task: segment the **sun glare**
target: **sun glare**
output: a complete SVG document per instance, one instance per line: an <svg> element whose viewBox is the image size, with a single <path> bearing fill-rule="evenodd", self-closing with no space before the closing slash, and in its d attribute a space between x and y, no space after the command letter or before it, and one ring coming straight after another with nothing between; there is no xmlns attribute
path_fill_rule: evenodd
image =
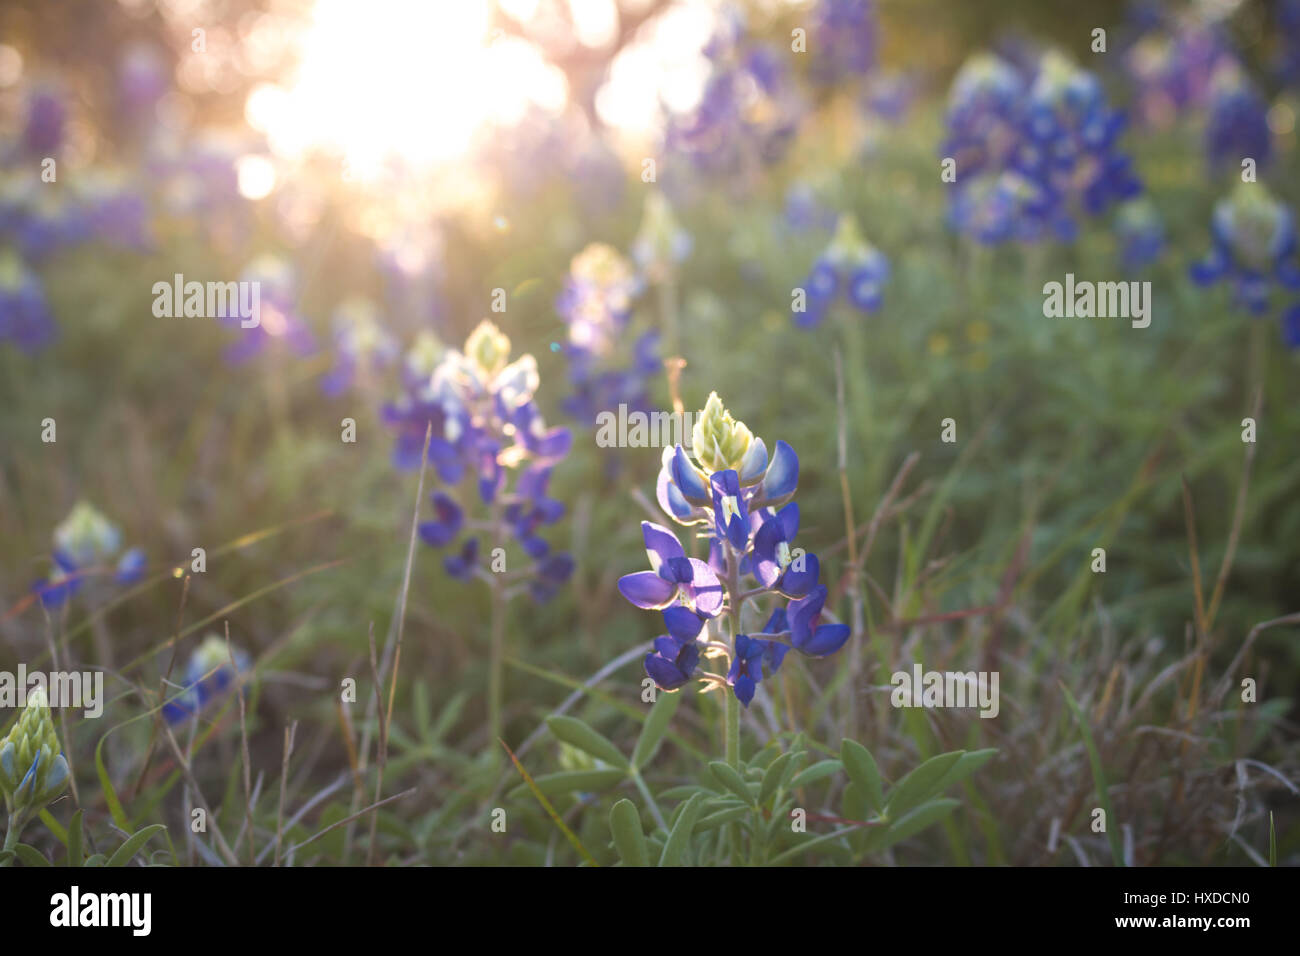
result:
<svg viewBox="0 0 1300 956"><path fill-rule="evenodd" d="M245 113L250 124L266 133L273 152L290 160L315 149L335 154L352 174L364 179L394 161L413 167L428 167L461 157L481 129L518 120L532 105L555 113L563 109L568 93L562 72L546 62L535 46L521 39L492 34L490 0L318 0L302 41L298 70L283 86L262 85L249 96Z"/></svg>

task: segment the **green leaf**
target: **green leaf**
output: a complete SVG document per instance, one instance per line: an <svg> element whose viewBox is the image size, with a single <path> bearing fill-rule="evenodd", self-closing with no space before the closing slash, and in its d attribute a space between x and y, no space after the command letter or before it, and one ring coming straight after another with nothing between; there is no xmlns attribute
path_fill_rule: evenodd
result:
<svg viewBox="0 0 1300 956"><path fill-rule="evenodd" d="M702 803L702 794L696 793L685 804L665 843L658 865L664 867L681 865L681 861L688 846Z"/></svg>
<svg viewBox="0 0 1300 956"><path fill-rule="evenodd" d="M989 748L976 751L965 752L952 768L948 772L936 787L935 793L941 793L973 773L994 757L998 752L996 748Z"/></svg>
<svg viewBox="0 0 1300 956"><path fill-rule="evenodd" d="M555 796L579 790L603 790L625 779L627 775L624 771L613 769L599 769L595 770L565 771L544 775L534 778L534 783L539 791L545 796ZM512 797L520 796L529 790L525 784L514 788L511 792Z"/></svg>
<svg viewBox="0 0 1300 956"><path fill-rule="evenodd" d="M964 751L954 751L933 757L923 763L903 778L891 793L885 808L885 815L892 819L898 819L936 793L940 783L951 768L957 763Z"/></svg>
<svg viewBox="0 0 1300 956"><path fill-rule="evenodd" d="M714 761L709 764L710 770L718 781L729 791L748 804L754 805L754 798L739 772L723 761Z"/></svg>
<svg viewBox="0 0 1300 956"><path fill-rule="evenodd" d="M841 745L841 759L850 779L856 786L860 794L872 810L879 812L884 806L883 790L878 766L867 748L858 742L845 738Z"/></svg>
<svg viewBox="0 0 1300 956"><path fill-rule="evenodd" d="M62 827L49 811L47 807L39 812L39 818L46 826L59 842L62 845L66 847L68 836L66 829Z"/></svg>
<svg viewBox="0 0 1300 956"><path fill-rule="evenodd" d="M796 755L792 753L785 753L780 756L769 765L763 776L759 792L758 802L763 805L774 795L780 784L787 766Z"/></svg>
<svg viewBox="0 0 1300 956"><path fill-rule="evenodd" d="M942 819L960 805L960 801L949 798L941 798L921 804L891 824L878 843L873 840L871 849L880 850L893 845L921 831Z"/></svg>
<svg viewBox="0 0 1300 956"><path fill-rule="evenodd" d="M752 808L748 806L734 806L719 810L699 819L696 823L694 829L697 833L706 831L728 823L738 821L752 814Z"/></svg>
<svg viewBox="0 0 1300 956"><path fill-rule="evenodd" d="M667 802L674 801L684 801L696 792L701 792L703 788L698 784L684 784L661 791L658 795L661 800Z"/></svg>
<svg viewBox="0 0 1300 956"><path fill-rule="evenodd" d="M412 706L415 725L418 739L422 742L429 742L430 733L430 709L427 683L422 679L418 679L413 682L412 689Z"/></svg>
<svg viewBox="0 0 1300 956"><path fill-rule="evenodd" d="M639 770L648 764L656 755L682 697L681 693L660 693L650 711L634 749L631 761L632 766Z"/></svg>
<svg viewBox="0 0 1300 956"><path fill-rule="evenodd" d="M561 740L572 745L596 758L614 766L628 767L628 760L614 744L601 734L579 719L567 716L553 716L547 718L546 723L554 735Z"/></svg>
<svg viewBox="0 0 1300 956"><path fill-rule="evenodd" d="M51 863L46 859L42 853L32 846L22 843L18 843L13 848L16 855L25 865L35 867L51 867Z"/></svg>
<svg viewBox="0 0 1300 956"><path fill-rule="evenodd" d="M639 814L634 804L628 799L624 798L614 804L610 813L610 826L616 850L625 866L648 867L648 858L643 829Z"/></svg>
<svg viewBox="0 0 1300 956"><path fill-rule="evenodd" d="M804 834L798 834L799 840L795 845L785 850L767 861L767 866L775 866L784 864L796 859L802 854L818 846L835 841L852 834L857 831L852 826L814 836Z"/></svg>
<svg viewBox="0 0 1300 956"><path fill-rule="evenodd" d="M14 850L10 849L8 850L0 850L0 868L9 865L15 856Z"/></svg>
<svg viewBox="0 0 1300 956"><path fill-rule="evenodd" d="M166 829L164 824L152 824L141 829L126 839L107 861L106 866L111 867L122 867L127 865L134 856L148 841L155 834Z"/></svg>
<svg viewBox="0 0 1300 956"><path fill-rule="evenodd" d="M469 696L463 692L455 695L444 708L430 732L433 741L441 741L460 717L463 708Z"/></svg>
<svg viewBox="0 0 1300 956"><path fill-rule="evenodd" d="M79 809L74 814L69 825L67 846L68 858L68 866L73 867L81 867L83 863L83 819L84 811Z"/></svg>
<svg viewBox="0 0 1300 956"><path fill-rule="evenodd" d="M114 822L122 831L130 831L130 824L120 800L114 788L104 763L102 751L108 735L107 732L98 742L95 752L95 763L97 773L106 802Z"/></svg>
<svg viewBox="0 0 1300 956"><path fill-rule="evenodd" d="M85 866L90 868L101 867L105 865L106 859L105 855L101 853L97 853L88 858L85 863Z"/></svg>
<svg viewBox="0 0 1300 956"><path fill-rule="evenodd" d="M839 772L843 767L842 761L835 759L825 759L813 764L796 775L790 783L790 790L814 783Z"/></svg>

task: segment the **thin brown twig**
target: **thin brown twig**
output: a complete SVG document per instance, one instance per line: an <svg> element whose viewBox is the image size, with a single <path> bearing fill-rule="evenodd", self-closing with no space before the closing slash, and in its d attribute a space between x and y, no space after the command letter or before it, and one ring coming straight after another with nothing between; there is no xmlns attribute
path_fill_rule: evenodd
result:
<svg viewBox="0 0 1300 956"><path fill-rule="evenodd" d="M411 795L418 791L418 787L413 787L407 790L376 802L324 828L302 842L294 845L289 850L287 855L292 856L299 850L337 828L350 823L362 816L383 806Z"/></svg>

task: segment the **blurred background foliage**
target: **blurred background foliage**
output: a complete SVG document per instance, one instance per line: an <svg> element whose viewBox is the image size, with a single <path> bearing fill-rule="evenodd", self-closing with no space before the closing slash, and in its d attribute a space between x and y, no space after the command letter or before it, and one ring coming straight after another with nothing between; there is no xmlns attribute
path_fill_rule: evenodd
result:
<svg viewBox="0 0 1300 956"><path fill-rule="evenodd" d="M543 2L531 18L490 9L486 36L523 38L564 77L565 104L479 128L452 158L421 168L398 159L354 176L337 151L279 152L250 118L250 95L294 75L308 2L13 0L0 9L6 176L38 169L18 149L31 90L50 83L67 110L57 183L30 187L75 192L83 178L102 174L145 205L149 241L70 243L36 265L60 338L34 354L0 344L0 664L36 666L54 633L75 660L105 664L152 691L180 630L179 660L222 622L256 661L248 718L254 765L273 789L287 722L300 722L287 798L297 806L346 777L293 828L299 840L371 802L356 750L375 736L367 630L382 644L396 625L417 476L394 469L380 407L396 393L396 379L362 381L340 397L322 394L332 313L349 296L368 296L404 347L423 329L455 348L487 316L539 362L546 421L574 426L574 451L555 471L550 492L569 506L553 537L578 563L571 584L547 605L514 604L509 622L506 741L517 749L575 686L655 633L616 593L617 576L644 567L638 524L659 468L658 449L598 449L591 424L566 417L565 327L554 306L573 256L593 241L631 253L649 192L662 190L692 243L670 290L654 286L636 300L635 323L654 328L675 307L687 409L715 390L758 435L799 449L804 538L821 555L844 617L847 567L833 354L845 368L847 476L857 523L867 522L905 469L863 568L869 629L856 656L806 664L783 675L787 728L759 709L745 718L746 752L801 730L836 754L841 736L866 743L890 780L940 749L998 747L999 756L966 784L967 810L875 860L1041 864L1107 860L1106 838L1087 829L1095 782L1059 686L1067 685L1092 719L1135 863L1242 863L1268 853L1269 810L1275 814L1281 860L1300 853L1294 690L1300 670L1294 627L1261 632L1239 674L1260 682L1259 705L1206 700L1255 625L1300 610L1300 364L1280 342L1277 318L1255 319L1234 308L1225 289L1195 287L1187 268L1206 253L1213 210L1240 174L1207 170L1198 112L1160 129L1132 118L1124 142L1165 230L1165 249L1151 266L1126 268L1107 218L1086 222L1076 242L980 246L949 228L949 187L939 177L948 90L959 67L977 50L1062 49L1098 77L1112 104L1131 107L1139 90L1121 65L1125 45L1150 26L1151 4L884 0L872 6L880 48L870 70L813 83L817 49L789 60L801 97L787 149L741 174L706 175L663 141L664 120L623 128L597 107L620 59L678 7L727 22L713 3L626 2L602 45L577 42L571 5ZM517 783L484 722L487 593L443 575L439 555L420 544L414 556L385 794L419 785L420 795L379 812L382 857L394 862L577 862L531 796L496 805L488 798ZM173 275L233 281L262 252L294 263L299 310L323 347L303 358L274 347L241 366L222 357L236 333L216 321L154 318L152 285ZM28 594L48 572L52 530L80 498L94 502L150 560L146 581L124 592L88 594L48 619ZM791 323L790 298L829 241L838 214L850 213L893 266L880 311L864 316L841 304L814 330ZM887 707L889 674L918 660L932 668L1001 670L1004 708L997 721ZM112 735L107 766L134 822L184 823L174 770L143 720ZM1161 5L1217 24L1270 103L1294 119L1295 90L1275 71L1280 3ZM1152 282L1153 324L1043 318L1041 286L1064 277ZM654 771L656 790L697 778L699 752L717 748L717 704L689 689ZM225 707L195 768L228 832L241 826L238 710ZM367 86L366 60L334 67L398 125L439 124L444 101L475 97L474 86L406 89ZM107 719L74 722L69 741L89 820L107 818L90 756L106 729L141 712L140 693L113 679ZM620 745L636 740L642 674L631 662L573 709ZM745 37L789 52L791 29L812 25L819 3L745 3ZM560 808L584 844L608 856L608 795L578 794ZM1294 210L1299 199L1294 125L1277 120L1267 187ZM869 82L886 69L906 76L907 106L896 120L862 108ZM359 863L366 822L322 837L303 859ZM1196 633L1196 582L1208 602L1237 523L1238 540L1211 632ZM583 762L545 735L521 759L535 775ZM1259 436L1240 509L1247 454L1240 428L1259 396ZM525 822L505 839L487 830L485 808L501 804ZM422 37L430 59L479 38L433 33ZM337 686L350 676L363 688L349 716L340 714ZM788 210L803 189L821 212L807 225ZM208 571L182 580L193 547L207 548ZM257 831L275 833L274 800L262 795ZM1200 570L1190 565L1187 485ZM1107 548L1105 575L1089 571L1093 547ZM358 442L339 442L342 418L356 419ZM1107 29L1109 52L1090 51L1094 28ZM57 443L40 441L45 417L57 419ZM952 417L959 441L942 443L940 421ZM490 312L495 288L508 291L505 314ZM654 405L669 407L668 384L655 380ZM657 159L656 183L642 181L644 158Z"/></svg>

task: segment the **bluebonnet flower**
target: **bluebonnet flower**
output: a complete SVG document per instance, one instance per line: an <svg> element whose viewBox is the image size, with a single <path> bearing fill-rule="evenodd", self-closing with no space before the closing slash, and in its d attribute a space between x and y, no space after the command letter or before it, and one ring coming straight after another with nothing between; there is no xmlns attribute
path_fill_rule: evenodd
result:
<svg viewBox="0 0 1300 956"><path fill-rule="evenodd" d="M1123 203L1116 212L1114 224L1116 236L1120 244L1120 257L1123 264L1131 268L1140 268L1149 264L1158 258L1164 248L1164 228L1150 200L1144 197Z"/></svg>
<svg viewBox="0 0 1300 956"><path fill-rule="evenodd" d="M128 116L148 117L158 101L167 92L169 85L169 68L163 57L155 47L141 43L136 43L126 49L118 63L118 92L124 110Z"/></svg>
<svg viewBox="0 0 1300 956"><path fill-rule="evenodd" d="M1152 31L1141 36L1124 52L1124 63L1135 89L1135 111L1143 121L1158 128L1166 128L1183 112L1204 107L1208 101L1211 78L1218 63L1232 56L1218 29L1193 20L1181 23L1171 30Z"/></svg>
<svg viewBox="0 0 1300 956"><path fill-rule="evenodd" d="M1260 169L1267 166L1272 157L1272 142L1268 119L1268 104L1238 63L1227 59L1216 67L1211 81L1205 137L1207 155L1212 169L1238 166L1244 158L1252 158Z"/></svg>
<svg viewBox="0 0 1300 956"><path fill-rule="evenodd" d="M837 224L838 216L834 210L820 200L815 189L809 183L797 182L789 187L785 195L783 214L783 220L786 227L794 232L820 231L831 232Z"/></svg>
<svg viewBox="0 0 1300 956"><path fill-rule="evenodd" d="M123 172L98 172L78 177L76 199L73 208L73 220L70 226L70 237L79 240L101 242L114 247L139 252L149 251L153 246L149 206L141 189Z"/></svg>
<svg viewBox="0 0 1300 956"><path fill-rule="evenodd" d="M1047 238L1070 240L1076 235L1074 224L1066 218L1057 215L1058 207L1048 190L1039 182L1017 172L1008 170L1003 172L985 172L955 191L948 212L948 223L958 232L986 245L994 245L1009 241L1034 242Z"/></svg>
<svg viewBox="0 0 1300 956"><path fill-rule="evenodd" d="M1110 108L1097 76L1080 68L1058 53L1046 54L1027 96L1024 120L1026 136L1014 158L1014 168L1044 184L1066 206L1064 214L1073 217L1076 205L1089 215L1098 215L1113 203L1135 197L1143 186L1133 170L1131 157L1119 150L1119 138L1125 126L1125 114Z"/></svg>
<svg viewBox="0 0 1300 956"><path fill-rule="evenodd" d="M810 51L810 75L814 82L825 85L832 85L853 77L863 77L875 69L879 36L875 0L819 0L813 10L808 39Z"/></svg>
<svg viewBox="0 0 1300 956"><path fill-rule="evenodd" d="M1231 282L1234 304L1260 317L1269 312L1274 287L1286 293L1300 291L1300 266L1296 260L1297 236L1294 218L1290 210L1274 198L1261 183L1239 183L1231 196L1216 203L1211 224L1212 249L1204 258L1190 266L1190 276L1199 285L1209 285L1222 281ZM1283 334L1289 345L1294 331L1294 315L1292 309L1283 318Z"/></svg>
<svg viewBox="0 0 1300 956"><path fill-rule="evenodd" d="M902 121L917 94L917 81L912 75L896 71L875 74L868 83L862 99L863 106L871 113L891 123L896 123Z"/></svg>
<svg viewBox="0 0 1300 956"><path fill-rule="evenodd" d="M82 237L77 236L75 210L65 191L42 187L35 172L27 170L0 174L0 232L28 263L37 263L66 246L73 244Z"/></svg>
<svg viewBox="0 0 1300 956"><path fill-rule="evenodd" d="M998 171L1006 167L1020 142L1025 81L1019 72L1005 61L989 53L980 53L972 56L962 67L954 79L949 96L945 122L947 134L941 148L943 156L955 159L959 183L988 170Z"/></svg>
<svg viewBox="0 0 1300 956"><path fill-rule="evenodd" d="M786 66L786 58L775 48L748 44L740 18L734 17L716 33L703 52L712 65L699 102L687 115L670 117L665 133L668 150L685 154L698 170L710 176L728 176L742 183L748 180L761 164L772 164L782 159L792 141L803 111L802 101Z"/></svg>
<svg viewBox="0 0 1300 956"><path fill-rule="evenodd" d="M25 265L19 257L10 252L0 249L0 343L10 342L24 352L31 354L52 343L59 333L46 297L43 284L38 276Z"/></svg>
<svg viewBox="0 0 1300 956"><path fill-rule="evenodd" d="M56 733L45 690L38 686L28 694L26 707L5 737L0 740L0 787L9 817L9 831L6 842L10 845L16 842L18 832L51 801L61 793L68 783L69 768Z"/></svg>
<svg viewBox="0 0 1300 956"><path fill-rule="evenodd" d="M794 598L806 596L816 585L819 577L819 562L815 555L802 555L797 559L793 556L792 545L799 526L799 511L797 503L790 502L764 521L754 537L753 550L753 573L763 586Z"/></svg>
<svg viewBox="0 0 1300 956"><path fill-rule="evenodd" d="M196 232L200 240L230 255L237 255L247 241L253 226L252 206L239 193L237 166L238 158L248 151L248 145L236 137L220 134L207 134L190 141L178 142L164 138L153 144L145 168L173 227L187 228Z"/></svg>
<svg viewBox="0 0 1300 956"><path fill-rule="evenodd" d="M556 308L569 327L570 342L576 347L593 354L604 355L609 353L631 315L632 300L640 290L640 284L629 263L613 248L603 243L592 243L573 258L565 285L556 303Z"/></svg>
<svg viewBox="0 0 1300 956"><path fill-rule="evenodd" d="M227 642L218 634L209 634L191 654L180 682L181 688L179 693L168 692L163 708L164 718L171 724L179 723L202 713L211 703L224 697L239 678L250 670L250 659L247 653L232 645L228 647Z"/></svg>
<svg viewBox="0 0 1300 956"><path fill-rule="evenodd" d="M645 284L621 255L610 246L598 243L590 245L573 258L566 283L556 302L557 311L568 326L569 334L565 350L573 393L564 402L565 411L590 424L603 411L626 405L630 411L651 411L650 384L662 367L657 355L658 331L646 330L629 342L628 327L632 317L632 302Z"/></svg>
<svg viewBox="0 0 1300 956"><path fill-rule="evenodd" d="M27 94L21 139L22 150L30 157L50 157L56 155L63 144L67 121L67 105L61 92L47 85L33 87Z"/></svg>
<svg viewBox="0 0 1300 956"><path fill-rule="evenodd" d="M834 622L822 623L824 607L828 592L826 585L818 585L806 595L791 601L786 611L789 622L792 645L803 654L816 658L827 656L839 650L850 636L850 629L845 625Z"/></svg>
<svg viewBox="0 0 1300 956"><path fill-rule="evenodd" d="M132 548L121 554L121 530L89 503L81 500L55 529L53 536L53 570L50 578L36 581L32 588L47 608L59 608L79 591L88 576L110 574L116 584L124 586L138 581L143 575L146 565L145 553L139 548Z"/></svg>
<svg viewBox="0 0 1300 956"><path fill-rule="evenodd" d="M1071 242L1077 235L1080 217L1101 215L1113 205L1136 197L1143 189L1129 156L1119 148L1125 115L1110 108L1098 79L1056 52L1043 54L1031 82L1025 85L1012 67L983 55L972 60L957 77L950 101L946 155L957 159L958 181L951 195L949 222L953 227L983 243L1032 242L1050 238Z"/></svg>
<svg viewBox="0 0 1300 956"><path fill-rule="evenodd" d="M374 375L389 366L397 357L399 348L396 339L386 331L380 321L377 308L370 300L354 297L342 303L336 311L334 322L334 336L335 352L333 366L320 383L326 395L339 395L351 387L359 376L364 379Z"/></svg>
<svg viewBox="0 0 1300 956"><path fill-rule="evenodd" d="M879 309L883 299L883 288L890 274L889 261L879 250L863 239L852 216L842 215L839 220L835 236L813 266L803 285L806 296L805 309L794 312L794 321L800 326L811 327L821 323L831 306L842 296L858 312L871 313Z"/></svg>
<svg viewBox="0 0 1300 956"><path fill-rule="evenodd" d="M709 560L690 557L670 528L647 521L641 525L651 570L625 574L617 584L621 593L637 607L660 611L667 634L660 636L644 661L646 673L664 691L678 690L693 677L702 657L729 656L728 673L703 672L699 677L711 688L725 686L747 707L759 682L777 672L791 647L810 657L828 656L845 643L850 630L825 615L826 587L818 584L820 566L816 556L794 547L800 513L791 499L797 487L799 464L794 450L784 442L777 442L770 459L765 443L726 410L714 392L692 427L690 453L680 445L664 450L657 488L658 503L674 522L694 529L709 545ZM742 628L747 602L769 599L774 605L762 631L753 633Z"/></svg>
<svg viewBox="0 0 1300 956"><path fill-rule="evenodd" d="M307 322L300 314L297 307L298 289L295 269L289 261L279 256L269 254L255 257L240 275L240 282L256 283L259 289L259 322L255 325L244 325L244 318L238 314L237 302L227 306L229 314L219 317L238 334L239 340L225 351L225 359L235 365L245 363L262 352L273 342L281 342L293 353L299 356L311 354L316 349L316 341Z"/></svg>
<svg viewBox="0 0 1300 956"><path fill-rule="evenodd" d="M568 428L547 428L533 399L539 383L535 359L528 354L510 363L510 339L486 319L469 335L463 352L448 350L442 355L427 384L413 403L400 410L392 407L386 417L399 428L399 444L408 449L418 427L421 450L426 430L432 424L428 456L444 486L431 494L435 517L417 527L423 541L433 547L452 547L471 523L467 515L474 492L489 513L485 521L473 522L476 529L486 528L498 543L511 537L534 562L522 575L530 579L529 590L535 599L547 600L570 575L574 567L567 555L553 553L538 531L559 521L565 510L563 504L547 494L552 467L567 455L572 442ZM461 580L488 573L480 567L480 540L473 534L442 562L448 574ZM469 492L456 487L468 483Z"/></svg>
<svg viewBox="0 0 1300 956"><path fill-rule="evenodd" d="M692 676L700 660L700 646L694 638L680 641L670 635L661 635L654 640L655 651L647 655L644 662L646 672L660 689L671 691L677 690L686 684Z"/></svg>

